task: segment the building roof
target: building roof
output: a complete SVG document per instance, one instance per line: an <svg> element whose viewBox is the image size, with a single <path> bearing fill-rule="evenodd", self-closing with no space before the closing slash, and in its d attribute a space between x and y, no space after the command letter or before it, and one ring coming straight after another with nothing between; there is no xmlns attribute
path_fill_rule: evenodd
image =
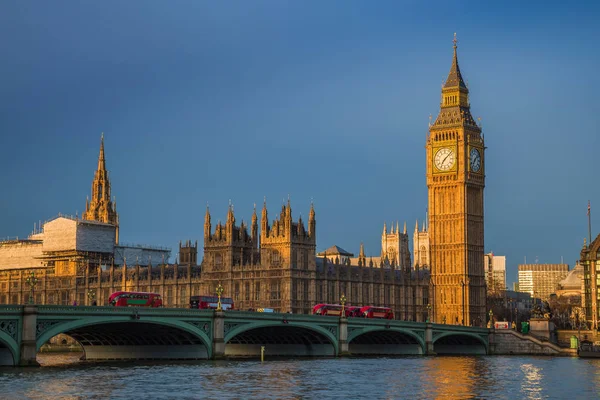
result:
<svg viewBox="0 0 600 400"><path fill-rule="evenodd" d="M583 275L584 271L583 270L583 265L577 263L575 266L568 274L564 279L559 282L559 287L563 289L568 289L581 290Z"/></svg>
<svg viewBox="0 0 600 400"><path fill-rule="evenodd" d="M334 245L327 249L323 252L317 254L317 255L322 256L326 254L327 256L332 255L337 255L353 257L355 255L352 253L348 252L340 247L336 245Z"/></svg>
<svg viewBox="0 0 600 400"><path fill-rule="evenodd" d="M458 63L457 57L457 53L456 38L455 41L453 58L450 71L447 78L443 88L460 87L466 89L468 89L463 79Z"/></svg>

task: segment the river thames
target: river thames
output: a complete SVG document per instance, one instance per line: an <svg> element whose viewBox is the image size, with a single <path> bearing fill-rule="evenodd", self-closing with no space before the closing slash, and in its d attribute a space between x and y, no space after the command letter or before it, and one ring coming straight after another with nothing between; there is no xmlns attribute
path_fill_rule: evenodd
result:
<svg viewBox="0 0 600 400"><path fill-rule="evenodd" d="M565 357L501 356L312 359L248 361L153 362L77 363L78 353L65 354L40 354L38 358L42 368L12 368L4 367L0 369L0 399L249 399L357 398L388 399L416 398L421 399L446 398L521 399L595 399L600 397L600 359L589 360Z"/></svg>

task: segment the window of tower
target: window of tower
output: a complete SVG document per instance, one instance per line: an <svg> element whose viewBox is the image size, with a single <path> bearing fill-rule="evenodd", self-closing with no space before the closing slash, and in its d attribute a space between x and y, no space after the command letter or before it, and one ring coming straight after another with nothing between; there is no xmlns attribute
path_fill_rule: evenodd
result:
<svg viewBox="0 0 600 400"><path fill-rule="evenodd" d="M255 300L257 301L261 300L260 292L261 290L261 286L259 282L258 281L255 285Z"/></svg>
<svg viewBox="0 0 600 400"><path fill-rule="evenodd" d="M274 265L279 265L280 261L280 254L277 250L273 250L271 254L271 264Z"/></svg>
<svg viewBox="0 0 600 400"><path fill-rule="evenodd" d="M216 269L218 269L223 266L222 265L223 261L222 260L222 255L220 254L215 254L214 262L215 264Z"/></svg>
<svg viewBox="0 0 600 400"><path fill-rule="evenodd" d="M427 265L427 261L426 248L425 246L421 246L420 251L420 266Z"/></svg>
<svg viewBox="0 0 600 400"><path fill-rule="evenodd" d="M271 283L271 284L270 290L271 288L270 294L271 300L279 300L280 298L280 286L279 281Z"/></svg>

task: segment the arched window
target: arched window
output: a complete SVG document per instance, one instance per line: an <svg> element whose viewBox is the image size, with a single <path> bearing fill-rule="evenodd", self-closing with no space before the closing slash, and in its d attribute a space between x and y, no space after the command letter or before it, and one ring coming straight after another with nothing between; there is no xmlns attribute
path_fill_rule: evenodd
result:
<svg viewBox="0 0 600 400"><path fill-rule="evenodd" d="M280 254L277 250L273 250L271 256L271 264L274 265L278 265L280 262Z"/></svg>
<svg viewBox="0 0 600 400"><path fill-rule="evenodd" d="M421 246L419 254L420 256L420 265L427 265L427 259L426 248L425 246Z"/></svg>

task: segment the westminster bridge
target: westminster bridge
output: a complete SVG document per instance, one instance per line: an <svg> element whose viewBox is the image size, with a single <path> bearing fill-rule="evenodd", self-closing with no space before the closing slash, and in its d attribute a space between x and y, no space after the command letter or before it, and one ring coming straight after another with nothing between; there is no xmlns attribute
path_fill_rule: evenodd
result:
<svg viewBox="0 0 600 400"><path fill-rule="evenodd" d="M264 345L265 357L284 356L334 357L338 356L383 355L484 354L489 354L489 329L419 322L294 314L159 308L136 308L35 305L2 305L0 309L0 365L37 365L36 356L41 346L60 333L69 335L79 342L87 360L148 359L211 359L245 357L259 357Z"/></svg>

